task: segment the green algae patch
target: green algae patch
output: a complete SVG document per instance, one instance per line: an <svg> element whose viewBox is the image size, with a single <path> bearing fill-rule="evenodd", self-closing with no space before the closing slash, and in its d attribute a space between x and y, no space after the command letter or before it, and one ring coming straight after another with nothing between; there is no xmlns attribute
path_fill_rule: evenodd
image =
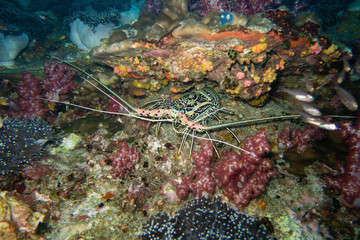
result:
<svg viewBox="0 0 360 240"><path fill-rule="evenodd" d="M63 138L62 142L59 147L52 149L51 154L55 155L55 154L59 153L63 153L68 151L70 150L74 150L77 145L82 141L82 138L79 136L73 133L72 133L67 136L68 137Z"/></svg>

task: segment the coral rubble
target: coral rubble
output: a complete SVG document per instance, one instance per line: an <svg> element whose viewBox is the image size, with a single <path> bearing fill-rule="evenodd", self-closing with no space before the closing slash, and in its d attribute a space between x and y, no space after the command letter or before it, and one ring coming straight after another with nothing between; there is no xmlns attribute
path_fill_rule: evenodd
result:
<svg viewBox="0 0 360 240"><path fill-rule="evenodd" d="M173 217L169 217L166 213L159 213L151 217L145 225L144 228L144 233L141 234L142 239L227 239L271 239L269 231L266 228L261 222L261 221L251 216L241 213L231 208L218 197L213 202L209 198L197 199L193 199L190 204L180 209Z"/></svg>
<svg viewBox="0 0 360 240"><path fill-rule="evenodd" d="M40 239L37 233L37 229L42 222L44 222L46 215L42 213L34 211L26 204L24 202L17 199L9 193L3 190L0 194L0 233L1 239L19 239L16 235L16 229L24 233L27 233L28 238Z"/></svg>

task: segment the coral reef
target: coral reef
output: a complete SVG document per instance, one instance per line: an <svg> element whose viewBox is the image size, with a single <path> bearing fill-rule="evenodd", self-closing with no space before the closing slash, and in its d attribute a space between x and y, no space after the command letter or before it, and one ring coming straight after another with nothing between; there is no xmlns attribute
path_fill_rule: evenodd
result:
<svg viewBox="0 0 360 240"><path fill-rule="evenodd" d="M121 142L119 147L120 149L115 153L117 154L109 156L109 159L112 160L112 166L113 164L112 172L111 174L113 178L118 178L122 179L124 178L126 173L134 168L135 164L139 161L140 155L135 146L131 149L129 149L126 142Z"/></svg>
<svg viewBox="0 0 360 240"><path fill-rule="evenodd" d="M189 191L193 192L194 197L200 198L203 196L210 195L214 193L216 181L213 177L212 178L210 161L213 156L213 144L209 141L204 141L201 148L201 152L193 151L192 155L194 162L195 167L193 169L189 177L184 177L179 181L172 181L176 188L176 194L179 198L184 199L189 195Z"/></svg>
<svg viewBox="0 0 360 240"><path fill-rule="evenodd" d="M261 222L261 221L251 216L238 212L230 207L218 197L213 201L209 198L198 199L194 199L186 206L182 208L171 218L165 213L159 213L151 217L145 225L143 229L145 230L141 235L142 239L222 239L271 239L270 233Z"/></svg>
<svg viewBox="0 0 360 240"><path fill-rule="evenodd" d="M0 130L0 174L4 174L15 171L23 171L26 164L31 164L31 162L39 159L41 155L41 149L46 142L54 139L53 130L51 126L47 124L42 120L37 118L32 119L8 119L4 120L4 124Z"/></svg>
<svg viewBox="0 0 360 240"><path fill-rule="evenodd" d="M0 193L0 231L1 239L19 239L16 235L16 229L22 232L27 233L27 236L34 239L41 239L36 234L40 223L44 221L45 217L45 214L31 210L29 206L23 202L16 199L16 197L5 191Z"/></svg>
<svg viewBox="0 0 360 240"><path fill-rule="evenodd" d="M1 0L0 28L16 29L1 17L11 15L9 5L29 4L22 21L19 10L13 24L29 26L28 13L46 24L58 21L50 36L37 38L34 33L28 34L32 44L22 54L12 69L0 69L0 95L1 115L25 117L37 115L56 126L63 136L61 143L44 154L47 135L34 138L31 143L10 153L14 161L2 156L2 145L10 145L8 133L15 129L6 120L2 128L0 118L0 189L9 193L0 193L0 236L12 239L140 239L273 239L358 239L358 209L347 209L340 204L341 199L348 207L359 207L358 162L359 123L339 124L344 141L340 141L336 130L329 133L292 119L292 113L303 106L292 97L280 94L282 88L308 90L314 97L313 105L324 113L338 116L346 113L335 90L337 83L357 94L356 76L358 52L350 48L358 43L354 41L346 46L323 32L322 23L313 13L300 13L312 3L308 1L222 1L148 0L137 21L131 22L143 0L124 1L64 0L60 2L47 0L19 1ZM101 39L104 44L92 50L91 54L75 49L68 36L69 23L77 18L90 27L89 32L106 23L122 24L111 32L109 39ZM46 53L60 56L97 78L109 88L110 92L99 91L86 80L74 92L65 93L76 87L70 80L76 77L71 69L62 64L46 63L42 74L42 59ZM290 154L303 150L313 141L326 135L326 139L313 144L306 154L296 156L301 165L289 160ZM195 125L209 126L209 135L190 131ZM337 26L344 34L338 37L355 36L358 26L353 25L354 33L345 34L348 25ZM319 161L330 165L339 160L336 170L319 168ZM230 204L253 216L269 217L259 220L230 209ZM281 2L293 4L294 8L267 9ZM356 24L358 13L349 18L344 24ZM207 141L199 142L203 138L212 138L219 152L214 153L213 143ZM8 208L13 200L25 208ZM58 100L69 104L56 104L39 98ZM20 212L9 219L8 209ZM192 143L188 145L189 133L196 135ZM109 97L117 94L126 100L116 100ZM209 200L219 194L229 207L219 199ZM220 125L229 122L232 132ZM119 104L136 107L126 111ZM19 137L17 144L23 145L24 137ZM188 200L191 205L179 210ZM32 159L18 158L19 153ZM211 12L205 15L206 7L211 7ZM34 20L34 28L42 29ZM264 9L263 13L247 15ZM121 113L111 115L107 110Z"/></svg>
<svg viewBox="0 0 360 240"><path fill-rule="evenodd" d="M341 193L342 201L346 207L353 208L360 208L360 112L358 112L356 121L356 125L353 125L351 121L341 121L339 124L340 129L339 134L341 138L345 139L346 142L349 148L349 153L345 164L337 163L336 167L336 171L331 171L334 176L326 176L325 179L327 183L327 187L335 190Z"/></svg>
<svg viewBox="0 0 360 240"><path fill-rule="evenodd" d="M184 199L188 196L190 190L196 198L213 194L216 185L223 189L223 194L235 202L234 203L240 207L246 206L250 200L259 196L265 190L265 186L269 179L277 173L272 169L272 165L270 160L262 156L271 150L265 132L260 132L253 136L247 136L245 140L243 153L240 155L234 152L228 153L223 150L222 157L213 168L213 177L210 162L213 156L213 150L212 143L208 141L204 141L202 145L201 152L194 152L193 157L195 166L192 171L190 177L182 177L181 180L175 180L171 182L176 188L176 194L179 198Z"/></svg>
<svg viewBox="0 0 360 240"><path fill-rule="evenodd" d="M266 133L264 132L260 132L253 136L247 136L245 140L244 147L247 152L244 151L240 156L234 152L225 155L215 167L214 175L216 178L220 187L223 188L223 194L233 200L236 205L243 208L252 199L257 197L265 190L265 186L269 179L276 174L276 171L272 169L272 165L270 160L262 156L270 151L270 145L267 140Z"/></svg>
<svg viewBox="0 0 360 240"><path fill-rule="evenodd" d="M221 10L227 12L234 12L241 13L247 15L252 15L258 13L263 12L268 9L273 8L280 5L282 1L266 0L249 0L251 1L239 0L223 1L217 0L213 1L199 0L200 1L193 0L189 0L189 7L190 11L197 13L202 17L212 12Z"/></svg>
<svg viewBox="0 0 360 240"><path fill-rule="evenodd" d="M14 35L8 35L4 36L4 35L1 31L0 34L0 66L3 65L12 65L14 60L22 49L24 49L28 44L29 40L28 36L24 33L18 36Z"/></svg>
<svg viewBox="0 0 360 240"><path fill-rule="evenodd" d="M279 134L278 139L277 138L278 142L279 149L282 149L287 150L296 146L299 153L305 151L310 143L316 141L321 140L328 134L324 130L315 126L311 125L307 125L304 129L298 129L293 132L290 126L286 126Z"/></svg>
<svg viewBox="0 0 360 240"><path fill-rule="evenodd" d="M19 99L13 99L13 106L10 106L6 112L9 116L27 118L35 116L44 116L49 109L42 102L41 98L46 98L52 100L59 100L60 96L67 93L72 90L75 90L77 86L72 80L76 72L66 65L66 64L54 62L50 63L44 62L44 72L48 77L48 78L41 80L35 78L34 75L26 71L23 72L23 80L18 89Z"/></svg>
<svg viewBox="0 0 360 240"><path fill-rule="evenodd" d="M291 13L285 8L267 11L264 15L257 15L247 18L243 15L232 13L234 23L221 26L220 19L222 12L215 12L202 18L192 13L187 15L186 2L165 1L162 10L157 18L153 23L145 17L140 16L138 22L124 28L115 29L108 43L99 46L92 49L91 56L94 61L113 67L115 73L125 80L139 83L136 87L149 91L156 91L160 89L164 80L175 82L171 90L175 93L186 91L191 83L201 82L205 79L218 82L221 90L225 91L229 96L249 101L260 98L270 92L272 83L278 79L282 74L290 74L297 73L306 68L314 74L327 74L331 64L340 60L341 56L345 54L343 50L331 42L328 38L320 36L316 23L303 24L300 28L294 25L291 19ZM319 89L325 84L325 81L319 81ZM132 35L127 34L131 29Z"/></svg>
<svg viewBox="0 0 360 240"><path fill-rule="evenodd" d="M62 63L59 63L54 61L50 63L46 62L44 64L44 73L49 77L41 82L42 87L45 92L45 97L52 100L58 100L59 96L67 93L72 90L75 90L77 86L72 80L76 72L67 65Z"/></svg>

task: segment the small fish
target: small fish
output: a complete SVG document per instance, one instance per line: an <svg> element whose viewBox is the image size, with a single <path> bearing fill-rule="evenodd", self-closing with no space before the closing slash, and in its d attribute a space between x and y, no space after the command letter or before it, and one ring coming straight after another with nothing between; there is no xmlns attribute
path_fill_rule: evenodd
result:
<svg viewBox="0 0 360 240"><path fill-rule="evenodd" d="M0 116L0 128L2 128L4 123L2 118Z"/></svg>
<svg viewBox="0 0 360 240"><path fill-rule="evenodd" d="M109 38L101 38L100 40L104 43L108 43L109 42Z"/></svg>
<svg viewBox="0 0 360 240"><path fill-rule="evenodd" d="M278 91L287 93L288 94L292 96L296 99L303 102L310 102L314 101L314 97L307 93L303 91L298 89L294 89L280 88Z"/></svg>
<svg viewBox="0 0 360 240"><path fill-rule="evenodd" d="M337 125L334 123L329 122L319 118L317 118L308 114L304 112L299 111L299 114L302 115L304 122L308 123L321 128L327 130L333 131L338 129Z"/></svg>
<svg viewBox="0 0 360 240"><path fill-rule="evenodd" d="M8 98L2 97L0 97L0 105L7 106L9 105L9 101Z"/></svg>
<svg viewBox="0 0 360 240"><path fill-rule="evenodd" d="M307 91L311 93L314 91L314 87L313 83L310 78L308 74L306 72L304 75L306 87Z"/></svg>
<svg viewBox="0 0 360 240"><path fill-rule="evenodd" d="M338 84L342 83L345 78L345 72L346 72L344 68L339 74L337 77L337 82Z"/></svg>
<svg viewBox="0 0 360 240"><path fill-rule="evenodd" d="M145 89L139 88L133 86L129 86L128 88L128 92L133 96L139 97L144 96L146 95L147 91Z"/></svg>
<svg viewBox="0 0 360 240"><path fill-rule="evenodd" d="M333 123L319 119L314 118L313 120L309 120L308 123L314 125L323 129L332 131L337 130L338 130L337 124Z"/></svg>
<svg viewBox="0 0 360 240"><path fill-rule="evenodd" d="M334 88L338 95L341 101L348 109L352 111L356 111L358 108L358 104L356 100L351 93L347 91L343 88L337 85Z"/></svg>
<svg viewBox="0 0 360 240"><path fill-rule="evenodd" d="M351 70L350 64L347 58L345 57L343 57L342 60L343 60L344 68L345 71L348 72Z"/></svg>
<svg viewBox="0 0 360 240"><path fill-rule="evenodd" d="M39 14L38 16L41 20L45 21L46 20L46 16L42 14Z"/></svg>
<svg viewBox="0 0 360 240"><path fill-rule="evenodd" d="M305 103L301 103L301 105L304 111L309 114L313 116L318 116L322 115L320 111L321 110L319 110L313 106L309 104Z"/></svg>

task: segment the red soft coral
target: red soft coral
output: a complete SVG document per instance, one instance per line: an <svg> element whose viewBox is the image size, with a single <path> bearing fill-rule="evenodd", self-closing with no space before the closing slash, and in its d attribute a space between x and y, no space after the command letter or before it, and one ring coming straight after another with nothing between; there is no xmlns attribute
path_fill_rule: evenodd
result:
<svg viewBox="0 0 360 240"><path fill-rule="evenodd" d="M335 171L336 176L334 177L327 176L325 177L328 187L334 189L342 194L342 199L345 206L349 208L360 208L360 110L357 117L356 125L354 125L349 121L343 121L339 123L339 133L340 137L344 139L349 147L349 155L348 153L346 164L337 163L337 171Z"/></svg>
<svg viewBox="0 0 360 240"><path fill-rule="evenodd" d="M228 153L230 154L225 153L219 164L215 166L215 171L214 176L216 177L220 187L224 189L224 195L234 200L234 203L241 207L247 205L250 200L257 197L259 195L265 190L265 186L271 177L276 174L276 171L272 169L272 165L269 159L263 157L264 154L270 151L270 147L265 132L260 132L253 136L247 136L245 140L245 150L249 152L244 152L240 155L234 152Z"/></svg>
<svg viewBox="0 0 360 240"><path fill-rule="evenodd" d="M125 142L121 142L120 145L120 149L117 151L115 155L113 155L109 156L110 160L112 160L112 166L113 164L112 172L111 174L113 178L118 178L122 179L124 178L126 173L134 168L135 164L139 161L140 155L140 154L134 146L132 149L129 149L127 143Z"/></svg>
<svg viewBox="0 0 360 240"><path fill-rule="evenodd" d="M190 177L184 177L179 181L173 181L173 183L176 187L176 193L179 198L184 199L188 196L189 191L193 192L195 197L201 197L204 195L208 195L213 193L215 189L215 185L216 183L214 179L211 174L211 168L210 161L213 156L213 147L211 141L204 141L201 148L201 152L194 151L192 155L194 162L195 166L192 171Z"/></svg>

